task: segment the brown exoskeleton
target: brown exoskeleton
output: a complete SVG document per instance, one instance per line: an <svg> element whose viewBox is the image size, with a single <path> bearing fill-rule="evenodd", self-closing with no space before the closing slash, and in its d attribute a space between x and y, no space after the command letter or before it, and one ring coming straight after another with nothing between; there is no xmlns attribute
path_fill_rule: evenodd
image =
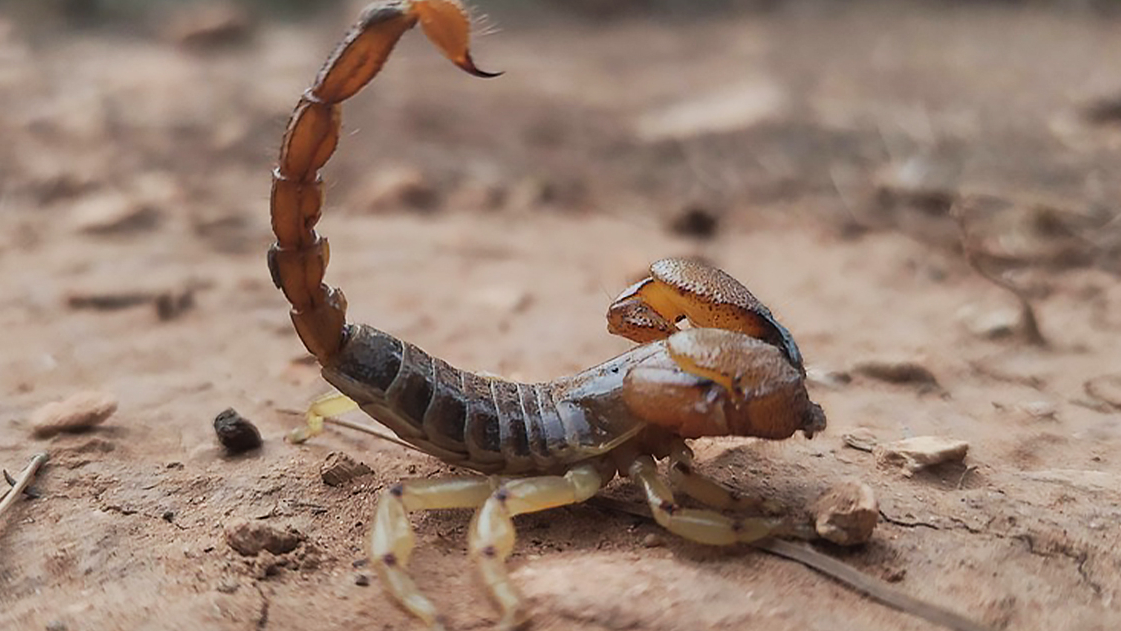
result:
<svg viewBox="0 0 1121 631"><path fill-rule="evenodd" d="M406 571L415 538L406 514L414 510L467 507L478 508L470 527L469 546L485 585L501 611L500 628L516 627L526 616L504 564L514 545L513 515L586 501L618 473L639 484L658 523L678 535L705 544L726 545L790 533L783 521L759 517L731 518L711 509L680 508L654 461L669 457L670 481L677 489L716 509L738 509L746 504L719 485L693 472L687 438L723 435L784 439L801 430L808 438L825 427L825 413L808 397L801 355L790 334L748 290L726 273L696 262L669 259L653 263L650 277L627 289L608 309L609 331L641 343L627 352L579 374L545 383L515 383L459 370L406 342L371 327L346 322L343 293L322 283L328 260L328 242L313 229L320 216L324 184L318 172L334 152L340 133L340 104L364 87L379 71L399 38L418 22L433 43L461 69L478 76L493 76L476 68L468 51L469 19L458 0L383 0L369 6L300 100L287 127L273 179L270 216L277 240L267 257L273 279L292 305L291 317L301 340L322 366L322 375L342 393L317 401L298 440L320 431L323 418L357 405L407 443L446 462L502 478L481 476L406 481L390 487L379 499L372 532L371 557L387 589L402 606L434 628L441 626L434 606L417 588ZM686 318L693 327L681 331L676 323Z"/></svg>

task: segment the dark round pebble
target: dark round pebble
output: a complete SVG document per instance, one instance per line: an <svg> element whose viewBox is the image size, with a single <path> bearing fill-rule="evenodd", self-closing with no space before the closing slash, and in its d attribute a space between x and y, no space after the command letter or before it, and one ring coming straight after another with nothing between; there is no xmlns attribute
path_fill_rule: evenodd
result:
<svg viewBox="0 0 1121 631"><path fill-rule="evenodd" d="M717 234L719 220L716 214L702 207L696 206L688 206L670 220L669 227L670 231L677 234L702 240L711 239Z"/></svg>
<svg viewBox="0 0 1121 631"><path fill-rule="evenodd" d="M229 453L236 454L259 448L263 442L258 430L249 420L244 418L233 409L229 408L219 414L214 421L214 428L219 441Z"/></svg>
<svg viewBox="0 0 1121 631"><path fill-rule="evenodd" d="M358 573L355 577L355 584L359 586L368 586L370 583L370 577L366 574Z"/></svg>

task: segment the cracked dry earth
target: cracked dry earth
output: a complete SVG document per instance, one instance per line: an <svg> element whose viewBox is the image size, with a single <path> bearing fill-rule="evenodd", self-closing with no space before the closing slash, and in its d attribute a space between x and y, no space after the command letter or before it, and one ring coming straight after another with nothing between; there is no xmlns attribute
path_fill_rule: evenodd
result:
<svg viewBox="0 0 1121 631"><path fill-rule="evenodd" d="M545 379L592 365L628 347L604 333L603 313L610 299L660 256L703 255L745 282L793 330L808 360L814 396L829 414L830 428L812 441L699 440L699 468L746 493L766 495L796 515L839 479L864 480L880 498L881 522L869 545L819 549L906 592L955 609L995 629L1087 631L1121 629L1121 306L1115 218L1084 239L1071 230L1023 233L1024 195L1042 197L1062 217L1094 221L1091 207L1116 212L1118 131L1078 116L1084 99L1121 84L1119 22L1003 7L893 13L880 7L738 15L716 22L518 23L481 43L478 57L509 73L489 84L462 79L412 37L375 86L344 110L348 136L326 175L332 185L322 228L334 247L328 279L348 292L351 318L377 325L459 366L524 379ZM309 400L327 389L303 353L266 271L268 170L286 115L345 22L299 26L265 25L243 47L197 56L159 42L89 34L40 43L3 30L0 202L6 229L0 236L0 465L14 473L38 450L52 456L33 484L40 494L0 518L0 629L414 629L417 625L384 597L362 552L376 493L397 479L447 474L442 463L374 438L336 429L300 448L281 441ZM936 627L871 602L806 568L747 548L711 549L672 538L642 519L585 504L520 518L512 570L541 630L923 630ZM465 559L466 512L418 514L414 573L457 629L485 629L494 618ZM1008 213L980 216L971 229L1016 282L1027 286L1049 346L1034 347L1015 335L1016 301L965 263L949 215L929 202L968 186L1011 200ZM969 441L966 461L905 476L843 440L851 432L886 441L929 434ZM103 425L84 433L32 439L31 415L44 404L90 388L114 394L120 407ZM210 424L231 405L262 429L264 447L236 458L221 452ZM883 176L910 159L959 164L958 175L929 186ZM918 363L938 383L890 383L853 368L869 361ZM324 485L319 472L330 452L345 452L372 470L339 486ZM280 542L249 557L229 546L227 532L247 524L271 530ZM681 235L680 209L699 206L720 219L711 238ZM418 172L425 203L368 173ZM750 117L717 120L721 98L753 103ZM615 483L605 494L637 502L631 487ZM1055 255L1075 235L1074 259ZM1000 91L983 67L1002 67Z"/></svg>

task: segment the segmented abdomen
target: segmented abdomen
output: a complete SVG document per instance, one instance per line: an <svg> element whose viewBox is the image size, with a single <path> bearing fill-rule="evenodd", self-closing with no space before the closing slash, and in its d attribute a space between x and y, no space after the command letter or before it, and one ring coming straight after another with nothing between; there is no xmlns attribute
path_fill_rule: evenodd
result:
<svg viewBox="0 0 1121 631"><path fill-rule="evenodd" d="M618 397L603 394L612 392L611 382L621 382L621 367L608 363L593 370L595 374L547 383L525 384L486 377L456 368L410 344L366 325L350 325L343 349L323 369L324 378L405 441L452 464L457 464L485 472L519 473L554 470L603 452L636 432L640 425L616 407ZM589 396L570 396L582 392L582 385L595 383Z"/></svg>

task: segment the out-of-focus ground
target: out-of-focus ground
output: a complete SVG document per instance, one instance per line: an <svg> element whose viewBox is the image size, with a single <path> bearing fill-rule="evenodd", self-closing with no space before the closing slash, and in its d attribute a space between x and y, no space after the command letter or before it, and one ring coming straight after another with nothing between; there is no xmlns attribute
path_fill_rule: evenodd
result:
<svg viewBox="0 0 1121 631"><path fill-rule="evenodd" d="M858 549L820 549L915 596L949 606L996 629L1089 631L1121 628L1121 152L1121 18L1084 9L1017 3L788 3L698 18L668 12L601 21L559 12L504 15L500 3L484 8L501 28L475 43L479 65L507 73L489 82L463 76L412 33L371 89L344 107L344 142L324 174L330 184L322 229L334 245L328 280L348 291L351 318L381 327L461 367L541 380L590 366L628 347L604 332L604 307L655 258L701 255L744 281L794 332L808 361L813 396L828 411L830 428L812 441L698 440L701 469L743 491L768 495L795 512L841 478L865 480L879 494L882 521L872 542ZM52 455L35 484L42 498L19 502L0 522L0 629L414 629L416 624L387 600L362 559L374 498L388 482L447 473L440 461L339 429L298 448L281 441L309 400L327 390L290 327L285 301L267 275L269 171L290 109L357 11L357 4L309 21L242 23L217 46L190 24L132 34L122 27L52 34L0 16L0 466L14 473L38 450ZM711 549L672 538L650 548L653 524L591 505L521 517L512 575L531 600L536 629L934 629L880 606L800 566L746 548ZM457 629L485 628L495 618L464 555L468 513L418 514L415 574ZM967 461L907 478L844 444L841 435L859 431L883 441L932 434L969 441ZM116 394L121 408L104 426L84 434L32 439L29 418L42 405L88 388ZM244 558L226 544L225 529L242 518L299 531L305 541L293 552ZM231 406L256 422L265 436L264 449L245 457L223 456L210 423ZM1017 298L967 264L956 213L964 213L965 242L978 268L1017 287L1035 310L1047 346L1024 340ZM919 363L938 384L885 384L852 369L868 361ZM324 485L318 469L331 451L345 451L374 471L339 488ZM621 483L606 494L637 501Z"/></svg>

